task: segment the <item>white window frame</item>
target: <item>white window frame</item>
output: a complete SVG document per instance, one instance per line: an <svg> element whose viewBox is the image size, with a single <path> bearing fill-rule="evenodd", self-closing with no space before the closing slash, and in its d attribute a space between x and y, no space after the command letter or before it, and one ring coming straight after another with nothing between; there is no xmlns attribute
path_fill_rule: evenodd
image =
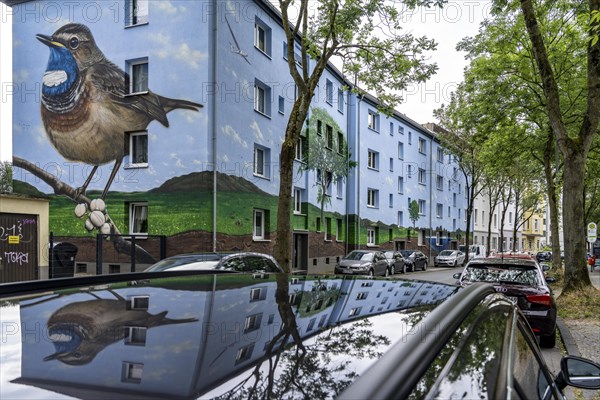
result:
<svg viewBox="0 0 600 400"><path fill-rule="evenodd" d="M439 203L437 203L436 206L436 217L439 218L443 218L443 204Z"/></svg>
<svg viewBox="0 0 600 400"><path fill-rule="evenodd" d="M302 189L298 188L294 188L294 214L300 215L302 210L301 208L302 202Z"/></svg>
<svg viewBox="0 0 600 400"><path fill-rule="evenodd" d="M328 79L326 79L326 95L325 100L327 104L332 105L333 103L333 82Z"/></svg>
<svg viewBox="0 0 600 400"><path fill-rule="evenodd" d="M259 113L264 115L269 116L268 109L268 90L265 86L255 82L254 91L254 110Z"/></svg>
<svg viewBox="0 0 600 400"><path fill-rule="evenodd" d="M367 191L367 207L373 208L377 208L378 198L378 190L376 189L368 188Z"/></svg>
<svg viewBox="0 0 600 400"><path fill-rule="evenodd" d="M369 110L368 113L368 128L370 129L378 132L378 115L373 111Z"/></svg>
<svg viewBox="0 0 600 400"><path fill-rule="evenodd" d="M304 140L305 140L303 136L300 136L296 144L295 154L295 158L296 160L304 162L303 146Z"/></svg>
<svg viewBox="0 0 600 400"><path fill-rule="evenodd" d="M393 197L393 193L390 193L389 196L389 208L393 208L393 204L394 202Z"/></svg>
<svg viewBox="0 0 600 400"><path fill-rule="evenodd" d="M418 183L421 184L425 185L426 183L426 173L425 169L421 168L419 168L418 171Z"/></svg>
<svg viewBox="0 0 600 400"><path fill-rule="evenodd" d="M253 209L253 240L266 240L266 210L260 209ZM260 224L256 223L260 220Z"/></svg>
<svg viewBox="0 0 600 400"><path fill-rule="evenodd" d="M403 194L404 192L404 178L401 176L399 176L398 179L398 192L399 194Z"/></svg>
<svg viewBox="0 0 600 400"><path fill-rule="evenodd" d="M144 59L132 60L127 61L128 71L130 77L129 84L129 95L132 95L148 93L149 89L149 64L147 58L142 58ZM138 82L139 73L136 69L136 67L146 65L145 77L141 77L142 81ZM141 87L135 87L141 85Z"/></svg>
<svg viewBox="0 0 600 400"><path fill-rule="evenodd" d="M439 175L437 175L436 182L436 188L439 190L443 190L443 186L444 180L443 176Z"/></svg>
<svg viewBox="0 0 600 400"><path fill-rule="evenodd" d="M129 134L129 162L126 167L129 168L144 168L148 167L148 131L141 131L139 132L133 132ZM134 162L136 155L136 148L135 144L140 142L136 142L136 138L142 137L146 137L145 149L146 161L144 162Z"/></svg>
<svg viewBox="0 0 600 400"><path fill-rule="evenodd" d="M126 9L128 14L126 17L126 25L127 27L140 25L148 23L149 5L147 0L128 0L126 4Z"/></svg>
<svg viewBox="0 0 600 400"><path fill-rule="evenodd" d="M254 47L259 51L271 59L271 28L265 23L257 17L255 18L254 35ZM261 41L261 32L262 34L262 44Z"/></svg>
<svg viewBox="0 0 600 400"><path fill-rule="evenodd" d="M367 156L368 162L367 167L370 169L375 170L379 170L378 166L379 162L378 157L379 159L379 153L373 150L369 149L368 152L368 158Z"/></svg>
<svg viewBox="0 0 600 400"><path fill-rule="evenodd" d="M148 235L148 202L130 202L129 205L129 233L133 235ZM139 210L143 222L143 218L145 215L146 227L146 232L138 231L135 230L136 224L135 219L136 213Z"/></svg>
<svg viewBox="0 0 600 400"><path fill-rule="evenodd" d="M419 215L425 215L426 204L425 200L420 199L418 200L419 210Z"/></svg>
<svg viewBox="0 0 600 400"><path fill-rule="evenodd" d="M402 142L398 142L398 159L404 160L404 143Z"/></svg>
<svg viewBox="0 0 600 400"><path fill-rule="evenodd" d="M376 232L374 228L367 228L367 246L375 246L376 244Z"/></svg>
<svg viewBox="0 0 600 400"><path fill-rule="evenodd" d="M253 172L254 176L262 177L265 178L269 176L266 173L267 168L266 155L267 157L266 151L264 148L257 146L254 147L253 162Z"/></svg>
<svg viewBox="0 0 600 400"><path fill-rule="evenodd" d="M343 186L344 180L343 176L338 176L336 182L336 194L338 199L342 199L343 197Z"/></svg>
<svg viewBox="0 0 600 400"><path fill-rule="evenodd" d="M442 163L444 162L444 153L443 148L439 147L438 146L437 153L437 162Z"/></svg>
<svg viewBox="0 0 600 400"><path fill-rule="evenodd" d="M340 88L338 88L338 111L343 114L344 112L344 93L342 89Z"/></svg>
<svg viewBox="0 0 600 400"><path fill-rule="evenodd" d="M420 138L418 140L418 149L419 153L424 154L426 154L426 142L424 139Z"/></svg>
<svg viewBox="0 0 600 400"><path fill-rule="evenodd" d="M137 383L137 384L141 383L143 372L144 364L141 363L127 362L126 361L122 363L122 381L130 383Z"/></svg>

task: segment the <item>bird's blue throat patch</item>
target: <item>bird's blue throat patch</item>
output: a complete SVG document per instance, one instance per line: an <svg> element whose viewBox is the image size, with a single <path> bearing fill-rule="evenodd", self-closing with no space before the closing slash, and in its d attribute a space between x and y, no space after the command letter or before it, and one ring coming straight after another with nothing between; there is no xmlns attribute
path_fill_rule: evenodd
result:
<svg viewBox="0 0 600 400"><path fill-rule="evenodd" d="M76 61L68 50L62 47L50 47L50 54L45 74L44 73L42 91L44 95L52 96L61 95L66 93L71 90L78 77L78 67Z"/></svg>

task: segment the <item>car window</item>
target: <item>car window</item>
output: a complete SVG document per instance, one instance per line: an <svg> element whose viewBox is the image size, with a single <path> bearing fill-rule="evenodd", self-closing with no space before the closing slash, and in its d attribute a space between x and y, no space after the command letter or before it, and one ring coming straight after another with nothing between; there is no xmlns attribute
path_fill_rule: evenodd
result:
<svg viewBox="0 0 600 400"><path fill-rule="evenodd" d="M267 269L264 258L259 256L249 256L245 257L245 262L246 266L245 267L247 272L264 271Z"/></svg>
<svg viewBox="0 0 600 400"><path fill-rule="evenodd" d="M534 268L522 267L516 265L512 266L499 266L475 264L467 267L463 274L463 280L468 281L477 282L479 281L497 283L509 283L533 286L539 286L538 271Z"/></svg>
<svg viewBox="0 0 600 400"><path fill-rule="evenodd" d="M243 261L240 257L232 257L223 262L221 268L227 270L239 272L244 272L245 270L245 265Z"/></svg>
<svg viewBox="0 0 600 400"><path fill-rule="evenodd" d="M549 376L532 348L533 344L524 334L521 330L526 329L520 322L519 327L516 331L513 348L514 348L512 367L514 389L521 399L548 399L552 398L552 380Z"/></svg>
<svg viewBox="0 0 600 400"><path fill-rule="evenodd" d="M268 272L272 272L277 273L275 272L280 272L280 270L273 261L267 258L265 258L264 261L265 267L265 271Z"/></svg>

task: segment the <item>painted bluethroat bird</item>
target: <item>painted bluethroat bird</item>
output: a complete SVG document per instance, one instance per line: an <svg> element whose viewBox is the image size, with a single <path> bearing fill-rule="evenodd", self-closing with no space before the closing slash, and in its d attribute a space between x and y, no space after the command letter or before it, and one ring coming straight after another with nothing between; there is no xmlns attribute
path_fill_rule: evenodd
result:
<svg viewBox="0 0 600 400"><path fill-rule="evenodd" d="M167 113L175 109L184 109L198 111L203 105L189 101L164 97L147 90L143 94L129 95L129 76L124 71L107 59L97 46L91 32L87 26L81 24L69 23L58 29L51 37L40 34L36 35L37 39L50 48L50 54L43 80L41 104L41 115L46 132L50 141L60 154L68 160L90 164L94 167L82 187L77 190L83 194L99 166L114 161L114 166L101 198L105 197L113 181L125 155L129 153L128 133L146 129L149 123L155 120L168 127Z"/></svg>

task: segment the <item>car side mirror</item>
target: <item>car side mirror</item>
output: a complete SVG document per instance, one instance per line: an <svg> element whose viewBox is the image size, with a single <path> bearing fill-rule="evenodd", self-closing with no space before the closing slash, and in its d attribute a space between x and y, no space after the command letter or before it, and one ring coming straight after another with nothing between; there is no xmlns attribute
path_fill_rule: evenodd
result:
<svg viewBox="0 0 600 400"><path fill-rule="evenodd" d="M583 358L572 356L567 356L562 358L561 363L561 374L566 383L571 386L584 389L600 389L600 365L590 360Z"/></svg>
<svg viewBox="0 0 600 400"><path fill-rule="evenodd" d="M546 277L545 279L547 283L556 283L557 281L558 280L554 277Z"/></svg>
<svg viewBox="0 0 600 400"><path fill-rule="evenodd" d="M461 275L461 273L455 273L454 275L453 273L453 278L456 279L460 279Z"/></svg>
<svg viewBox="0 0 600 400"><path fill-rule="evenodd" d="M542 267L543 271L547 271L551 269L549 265L545 264L543 264Z"/></svg>

